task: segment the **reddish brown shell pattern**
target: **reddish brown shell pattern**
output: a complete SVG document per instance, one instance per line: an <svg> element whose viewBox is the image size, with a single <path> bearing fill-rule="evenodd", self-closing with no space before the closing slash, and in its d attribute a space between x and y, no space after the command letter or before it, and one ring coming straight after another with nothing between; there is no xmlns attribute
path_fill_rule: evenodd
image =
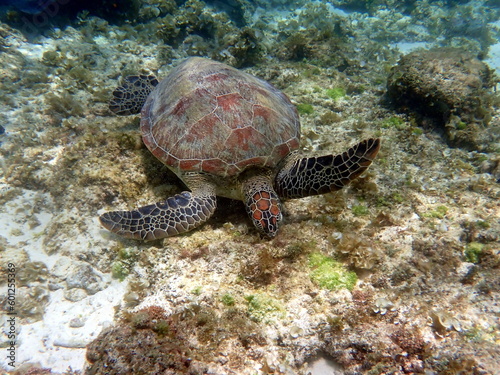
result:
<svg viewBox="0 0 500 375"><path fill-rule="evenodd" d="M196 57L192 57L176 67L166 78L162 80L149 96L142 110L141 127L144 142L151 152L162 162L177 172L204 172L219 176L235 176L249 166L274 168L278 162L299 146L300 124L296 109L286 96L267 82L221 63Z"/></svg>

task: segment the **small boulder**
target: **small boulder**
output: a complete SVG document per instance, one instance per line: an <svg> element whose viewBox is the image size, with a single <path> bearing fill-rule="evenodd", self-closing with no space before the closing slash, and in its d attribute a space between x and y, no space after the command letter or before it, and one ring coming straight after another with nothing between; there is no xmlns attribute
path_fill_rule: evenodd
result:
<svg viewBox="0 0 500 375"><path fill-rule="evenodd" d="M473 150L485 150L492 140L486 129L492 117L492 111L491 107L493 99L492 89L498 81L493 72L487 65L471 54L460 49L448 48L439 48L431 50L416 51L402 57L396 66L392 68L388 80L387 92L390 99L398 108L415 116L421 126L443 128L446 135L451 145Z"/></svg>

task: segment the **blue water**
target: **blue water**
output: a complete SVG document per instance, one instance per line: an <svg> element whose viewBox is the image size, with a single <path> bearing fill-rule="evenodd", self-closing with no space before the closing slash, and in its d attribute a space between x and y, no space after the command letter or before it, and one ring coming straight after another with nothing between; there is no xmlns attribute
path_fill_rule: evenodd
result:
<svg viewBox="0 0 500 375"><path fill-rule="evenodd" d="M23 12L31 14L37 14L41 12L49 5L54 1L50 0L0 0L0 6L11 6Z"/></svg>

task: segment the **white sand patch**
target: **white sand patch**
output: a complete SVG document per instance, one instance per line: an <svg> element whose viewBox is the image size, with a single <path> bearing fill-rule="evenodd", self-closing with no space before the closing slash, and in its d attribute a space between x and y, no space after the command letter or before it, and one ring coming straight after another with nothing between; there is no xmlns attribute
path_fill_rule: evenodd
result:
<svg viewBox="0 0 500 375"><path fill-rule="evenodd" d="M64 279L73 272L75 267L83 263L71 256L71 252L66 252L67 256L56 253L48 256L43 250L43 242L46 236L46 230L57 216L45 210L53 204L51 198L48 194L27 190L23 190L21 194L6 203L1 210L0 221L0 235L6 239L7 252L2 254L2 263L11 262L15 264L18 271L22 269L27 254L30 262L41 262L46 265L49 273L47 281L61 288L54 290L48 290L49 301L45 307L42 320L31 322L22 316L16 315L16 368L26 363L35 363L61 373L70 367L74 369L83 369L85 362L86 345L96 338L103 328L112 324L116 306L121 302L127 283L112 280L110 274L103 274L95 271L102 279L103 285L109 285L105 289L76 302L72 302L63 297L66 290ZM72 249L77 254L77 249L88 248L92 235L97 236L99 225L91 223L92 233L85 233L66 240L64 249ZM10 316L3 314L0 320L3 341L7 341L7 331L9 327L7 320ZM8 364L7 356L1 356L0 361L0 368L14 370ZM3 186L3 194L8 193L9 188ZM16 280L18 295L20 280ZM47 288L47 284L41 284L40 287ZM1 287L4 294L6 285ZM65 269L61 264L68 265Z"/></svg>
<svg viewBox="0 0 500 375"><path fill-rule="evenodd" d="M85 346L95 339L102 329L113 322L114 306L120 303L126 284L114 281L111 286L104 290L75 303L65 300L62 288L50 294L50 302L45 311L44 320L29 324L23 325L19 336L17 352L17 360L19 365L26 363L39 363L44 367L50 368L54 371L64 371L70 366L74 369L83 369L85 361ZM71 328L69 324L78 325L79 321L84 326Z"/></svg>
<svg viewBox="0 0 500 375"><path fill-rule="evenodd" d="M489 47L489 49L488 58L484 60L490 67L491 68L495 70L498 75L500 75L500 42Z"/></svg>

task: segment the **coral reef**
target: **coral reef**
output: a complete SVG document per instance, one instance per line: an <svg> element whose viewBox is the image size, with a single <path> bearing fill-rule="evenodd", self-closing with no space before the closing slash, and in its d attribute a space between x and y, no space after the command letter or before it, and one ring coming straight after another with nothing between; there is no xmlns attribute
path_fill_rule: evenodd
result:
<svg viewBox="0 0 500 375"><path fill-rule="evenodd" d="M397 106L416 112L422 117L418 120L421 124L426 124L432 119L435 124L444 128L451 144L477 150L482 150L495 141L488 130L488 125L492 116L492 97L491 90L496 82L493 72L488 66L470 54L456 49L435 49L430 51L422 51L414 52L402 57L396 66L392 68L388 81L388 94Z"/></svg>
<svg viewBox="0 0 500 375"><path fill-rule="evenodd" d="M166 43L175 47L182 46L189 56L204 56L208 55L215 59L229 63L237 67L252 65L258 62L262 56L263 50L260 39L254 29L246 26L246 20L230 15L235 12L242 16L246 14L244 4L236 1L237 7L231 7L232 12L212 12L205 2L197 0L190 0L178 7L172 5L171 10L163 17L155 20L158 36Z"/></svg>
<svg viewBox="0 0 500 375"><path fill-rule="evenodd" d="M17 263L17 357L22 366L13 369L0 357L2 371L16 374L147 373L285 374L302 375L312 372L311 362L322 358L346 374L415 373L458 374L496 374L500 366L498 308L500 293L499 149L500 99L492 88L497 81L483 61L493 40L498 44L498 7L496 1L327 1L283 0L179 1L147 0L102 3L107 6L119 5L115 17L91 10L59 15L34 30L23 29L23 13L10 9L0 16L0 218L0 250L2 259ZM97 216L110 208L129 209L166 198L182 190L178 180L143 147L137 117L115 118L106 105L121 76L151 73L163 78L170 69L191 54L222 60L262 78L284 91L303 113L301 146L308 153L322 154L344 150L363 137L381 136L383 146L372 168L344 191L282 203L286 214L278 237L264 241L252 228L241 203L220 198L217 213L208 224L187 235L147 243L123 240L100 229ZM387 82L401 82L402 68L418 67L428 97L416 109L413 102L399 102L398 109L384 104ZM422 52L402 58L400 66L391 70L408 46L426 47L456 47L469 53ZM0 326L6 328L6 299L2 296Z"/></svg>

